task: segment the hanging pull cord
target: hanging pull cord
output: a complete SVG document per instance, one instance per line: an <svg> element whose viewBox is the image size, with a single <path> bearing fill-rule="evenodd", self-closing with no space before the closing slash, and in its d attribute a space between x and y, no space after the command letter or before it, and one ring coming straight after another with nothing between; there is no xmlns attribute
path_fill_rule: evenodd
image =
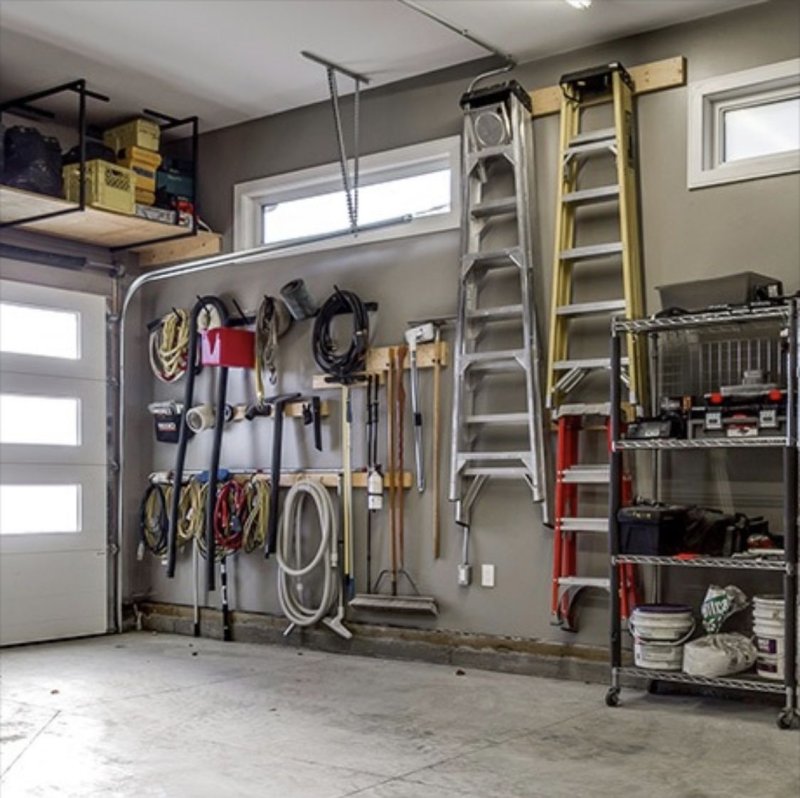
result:
<svg viewBox="0 0 800 798"><path fill-rule="evenodd" d="M327 67L327 74L331 104L333 113L337 142L339 151L340 167L348 214L351 229L355 232L358 227L359 152L360 98L360 81L355 79L354 102L354 164L352 185L347 165L347 160L336 79L336 73L333 68Z"/></svg>

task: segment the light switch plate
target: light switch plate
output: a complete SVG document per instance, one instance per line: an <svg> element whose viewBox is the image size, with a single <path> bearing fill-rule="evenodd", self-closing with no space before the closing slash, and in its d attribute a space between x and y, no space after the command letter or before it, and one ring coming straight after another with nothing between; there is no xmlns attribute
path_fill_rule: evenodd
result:
<svg viewBox="0 0 800 798"><path fill-rule="evenodd" d="M495 585L495 568L494 564L482 564L481 569L481 585L484 587L493 588Z"/></svg>

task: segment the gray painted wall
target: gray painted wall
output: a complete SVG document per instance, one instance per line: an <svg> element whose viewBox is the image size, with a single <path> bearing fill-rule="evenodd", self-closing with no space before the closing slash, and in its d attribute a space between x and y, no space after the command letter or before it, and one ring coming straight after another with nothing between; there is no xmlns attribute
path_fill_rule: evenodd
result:
<svg viewBox="0 0 800 798"><path fill-rule="evenodd" d="M641 160L643 225L648 311L658 309L655 285L752 269L782 278L788 291L800 288L800 182L797 174L688 192L686 185L687 90L681 88L642 97L638 104ZM431 557L430 495L407 494L407 566L422 590L440 599L440 628L565 640L576 639L548 625L552 536L523 486L500 483L484 492L474 514L473 561L497 565L497 588L457 588L458 541L449 505L443 505L444 539L442 559ZM302 276L317 297L324 298L336 282L381 303L374 344L398 343L407 319L454 312L459 238L455 231L269 261L159 283L143 295L143 318L155 318L173 305L187 306L198 291L234 295L248 308L292 277ZM773 0L769 3L521 66L514 76L529 88L554 84L564 72L613 59L632 65L678 55L686 55L690 81L796 57L800 51L800 7L791 0ZM202 140L201 207L203 217L232 244L232 194L235 183L329 162L337 158L328 106L323 103L204 135ZM461 132L458 98L474 68L453 70L370 92L364 96L362 147L367 154ZM537 220L535 238L547 297L553 243L557 116L535 121ZM132 562L135 507L128 506L127 594L183 603L191 603L189 553L182 554L177 580L167 581L159 564ZM273 564L253 555L234 564L232 603L242 610L278 612ZM230 427L223 446L223 464L231 466L268 465L271 421ZM314 370L307 325L290 331L281 347L282 390L307 390ZM308 434L289 424L286 466L334 466L339 462L337 425L334 418L326 426L324 455L312 458ZM128 456L132 466L127 495L142 487L148 469L170 467L175 450L137 437ZM778 470L767 465L754 489L751 474L734 474L736 495L757 507L761 486L778 499ZM594 644L605 640L605 599L597 596L585 603L579 641ZM144 381L131 387L129 410L138 414L147 399L181 398L182 386L163 386ZM596 575L605 573L604 542L589 543L585 563ZM231 400L244 401L253 393L246 375L231 374ZM190 445L189 467L204 467L208 441L197 437ZM145 339L139 332L129 344L137 369L145 368ZM363 569L364 513L358 512L356 531L360 565ZM386 553L387 527L381 522L375 532L378 550ZM694 477L701 479L710 475L709 464L694 464ZM430 403L430 379L423 379L423 403ZM207 373L198 384L198 397L209 390ZM355 439L355 452L362 452L360 429ZM356 419L363 418L360 396L356 402ZM696 582L689 588L694 597L703 589ZM448 389L443 418L450 416Z"/></svg>

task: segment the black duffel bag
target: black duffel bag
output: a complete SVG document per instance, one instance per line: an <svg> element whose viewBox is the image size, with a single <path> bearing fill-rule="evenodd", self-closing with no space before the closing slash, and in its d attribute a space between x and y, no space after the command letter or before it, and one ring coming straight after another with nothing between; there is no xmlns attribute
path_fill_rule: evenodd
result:
<svg viewBox="0 0 800 798"><path fill-rule="evenodd" d="M750 520L742 513L727 514L718 510L693 506L686 509L686 525L683 533L681 551L717 557L727 557L747 550L747 539L751 530Z"/></svg>
<svg viewBox="0 0 800 798"><path fill-rule="evenodd" d="M7 185L28 191L62 197L61 149L58 140L52 137L45 137L35 128L20 126L14 126L4 132L4 163L2 177L2 182Z"/></svg>

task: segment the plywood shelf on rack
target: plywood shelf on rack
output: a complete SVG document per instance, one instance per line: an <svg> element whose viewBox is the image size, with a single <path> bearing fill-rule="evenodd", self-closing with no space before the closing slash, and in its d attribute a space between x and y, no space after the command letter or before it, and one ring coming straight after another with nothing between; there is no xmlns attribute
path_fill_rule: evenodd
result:
<svg viewBox="0 0 800 798"><path fill-rule="evenodd" d="M75 203L62 199L0 185L0 221L8 222L36 215L52 213L62 214L45 219L19 224L20 229L108 248L131 247L158 239L167 239L187 232L187 228L132 216L110 212L88 207L81 212ZM219 237L214 234L199 233L197 237L186 237L183 242L203 240L206 245L201 254L213 254L219 251ZM141 253L158 252L158 248L167 245L159 243L145 247ZM147 265L155 265L164 261L154 259ZM217 249L212 249L212 238L216 243Z"/></svg>

